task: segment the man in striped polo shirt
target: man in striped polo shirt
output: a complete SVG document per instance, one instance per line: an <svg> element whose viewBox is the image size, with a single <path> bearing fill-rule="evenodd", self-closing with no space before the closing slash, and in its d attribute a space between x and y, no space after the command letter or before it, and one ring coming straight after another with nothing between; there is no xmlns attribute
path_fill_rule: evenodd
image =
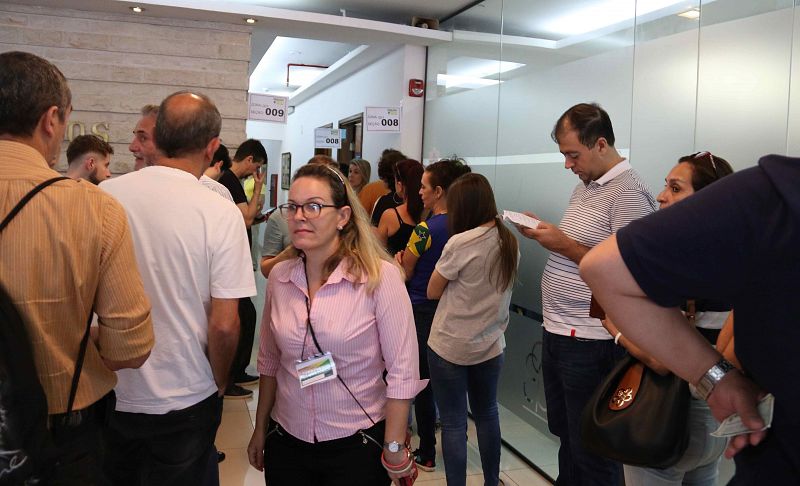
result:
<svg viewBox="0 0 800 486"><path fill-rule="evenodd" d="M542 289L544 337L543 371L549 430L560 439L558 485L616 485L621 483L622 472L620 464L589 453L580 444L579 423L582 410L595 389L624 353L614 342L599 320L589 317L591 291L579 276L578 264L590 249L632 221L655 211L656 203L643 181L614 147L615 138L609 116L599 105L582 103L571 107L556 122L552 135L565 159L565 166L582 180L573 191L565 214L559 226L543 221L534 229L519 227L524 236L535 240L551 252L542 279Z"/></svg>

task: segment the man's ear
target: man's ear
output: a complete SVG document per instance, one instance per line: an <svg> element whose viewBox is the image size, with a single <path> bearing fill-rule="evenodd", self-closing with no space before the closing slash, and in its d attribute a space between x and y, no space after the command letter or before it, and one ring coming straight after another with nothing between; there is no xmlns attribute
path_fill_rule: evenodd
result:
<svg viewBox="0 0 800 486"><path fill-rule="evenodd" d="M608 143L606 139L603 137L599 137L597 140L595 145L599 152L603 153L608 147Z"/></svg>
<svg viewBox="0 0 800 486"><path fill-rule="evenodd" d="M58 107L54 105L48 108L42 115L39 120L39 125L45 134L51 137L56 136L57 132L56 125L62 121L58 113Z"/></svg>
<svg viewBox="0 0 800 486"><path fill-rule="evenodd" d="M207 162L206 166L208 166L211 162L215 153L219 147L220 143L219 137L215 137L210 140L205 149L204 152L205 159Z"/></svg>
<svg viewBox="0 0 800 486"><path fill-rule="evenodd" d="M92 156L88 156L84 161L84 168L89 171L93 170L96 162L95 158Z"/></svg>

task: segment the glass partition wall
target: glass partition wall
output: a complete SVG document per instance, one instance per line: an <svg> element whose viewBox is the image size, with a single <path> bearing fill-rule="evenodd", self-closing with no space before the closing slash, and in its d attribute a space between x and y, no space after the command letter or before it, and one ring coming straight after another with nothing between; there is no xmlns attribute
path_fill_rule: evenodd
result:
<svg viewBox="0 0 800 486"><path fill-rule="evenodd" d="M706 149L728 160L736 170L754 165L762 154L799 154L800 102L796 90L800 36L800 12L793 0L542 0L485 0L441 25L453 33L454 42L429 48L423 156L429 161L452 155L463 157L473 168L491 180L501 209L531 210L547 221L559 222L578 177L564 169L564 160L550 134L556 119L569 107L580 102L598 102L611 114L617 148L643 177L655 196L663 186L663 179L680 156ZM520 238L522 256L519 281L512 298L512 318L506 333L507 353L500 385L501 426L505 442L551 478L557 477L557 439L548 433L541 370L541 276L548 253L532 240ZM732 463L723 464L720 485L731 476Z"/></svg>

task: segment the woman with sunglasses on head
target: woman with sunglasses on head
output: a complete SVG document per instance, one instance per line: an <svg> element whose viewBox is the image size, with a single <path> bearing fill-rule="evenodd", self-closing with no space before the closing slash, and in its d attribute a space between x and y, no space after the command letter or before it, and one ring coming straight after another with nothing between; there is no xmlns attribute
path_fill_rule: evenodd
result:
<svg viewBox="0 0 800 486"><path fill-rule="evenodd" d="M718 427L705 401L693 396L690 400L689 424L690 432L689 444L681 459L673 466L663 469L624 466L626 486L713 486L717 483L719 459L727 444L726 439L708 435ZM733 170L727 161L708 152L699 152L680 158L665 179L666 184L656 200L660 203L660 209L664 209L686 198L723 177L732 174ZM687 318L708 341L710 345L715 344L721 328L731 313L730 305L722 302L689 300L683 308ZM606 319L603 324L616 341L642 362L659 372L667 371L662 365L640 350L620 333L610 320Z"/></svg>
<svg viewBox="0 0 800 486"><path fill-rule="evenodd" d="M435 400L439 408L442 425L442 449L448 486L464 486L466 481L467 446L466 441L467 417L467 399L475 422L485 486L498 486L501 443L497 399L497 389L505 348L504 332L508 324L512 286L516 279L519 259L518 241L500 220L490 184L483 175L471 173L458 178L449 188L447 196L448 220L451 234L428 284L427 294L430 299L441 299L437 308L428 342L428 361Z"/></svg>
<svg viewBox="0 0 800 486"><path fill-rule="evenodd" d="M410 303L403 285L401 271L393 264L374 235L366 214L345 178L337 170L323 165L307 165L296 171L287 202L279 207L287 220L296 256L275 266L270 275L263 315L258 368L261 376L255 427L248 449L249 462L264 473L269 486L305 484L362 486L400 484L399 479L416 475L416 468L406 444L406 423L411 400L426 383L419 380L417 350Z"/></svg>
<svg viewBox="0 0 800 486"><path fill-rule="evenodd" d="M432 273L445 245L450 238L447 215L447 190L456 179L472 170L460 159L445 159L433 163L426 167L421 179L420 195L425 209L430 215L427 220L419 223L414 229L405 250L395 253L396 260L405 270L409 295L412 303L419 350L419 365L421 378L429 378L429 372L427 356L427 344L438 301L427 298L427 287ZM419 440L419 447L413 454L419 468L430 473L436 469L435 456L435 434L436 412L431 385L418 394L414 401L414 409Z"/></svg>
<svg viewBox="0 0 800 486"><path fill-rule="evenodd" d="M397 207L384 211L379 222L377 234L391 256L404 249L415 227L421 220L423 205L419 192L421 179L424 170L421 163L415 160L408 159L397 163L394 169L396 194L401 197L403 202Z"/></svg>

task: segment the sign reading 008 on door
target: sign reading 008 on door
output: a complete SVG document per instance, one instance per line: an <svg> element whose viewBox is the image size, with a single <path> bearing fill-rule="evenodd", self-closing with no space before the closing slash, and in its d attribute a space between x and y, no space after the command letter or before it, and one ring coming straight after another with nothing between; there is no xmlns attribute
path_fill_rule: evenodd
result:
<svg viewBox="0 0 800 486"><path fill-rule="evenodd" d="M366 123L367 131L400 132L401 128L400 117L401 119L401 107L366 107Z"/></svg>
<svg viewBox="0 0 800 486"><path fill-rule="evenodd" d="M252 120L271 121L285 124L287 121L288 98L269 95L264 95L249 93L249 114L248 118Z"/></svg>
<svg viewBox="0 0 800 486"><path fill-rule="evenodd" d="M345 130L341 129L323 128L316 128L314 132L315 140L314 148L326 148L337 149L341 148L341 142L345 135Z"/></svg>

